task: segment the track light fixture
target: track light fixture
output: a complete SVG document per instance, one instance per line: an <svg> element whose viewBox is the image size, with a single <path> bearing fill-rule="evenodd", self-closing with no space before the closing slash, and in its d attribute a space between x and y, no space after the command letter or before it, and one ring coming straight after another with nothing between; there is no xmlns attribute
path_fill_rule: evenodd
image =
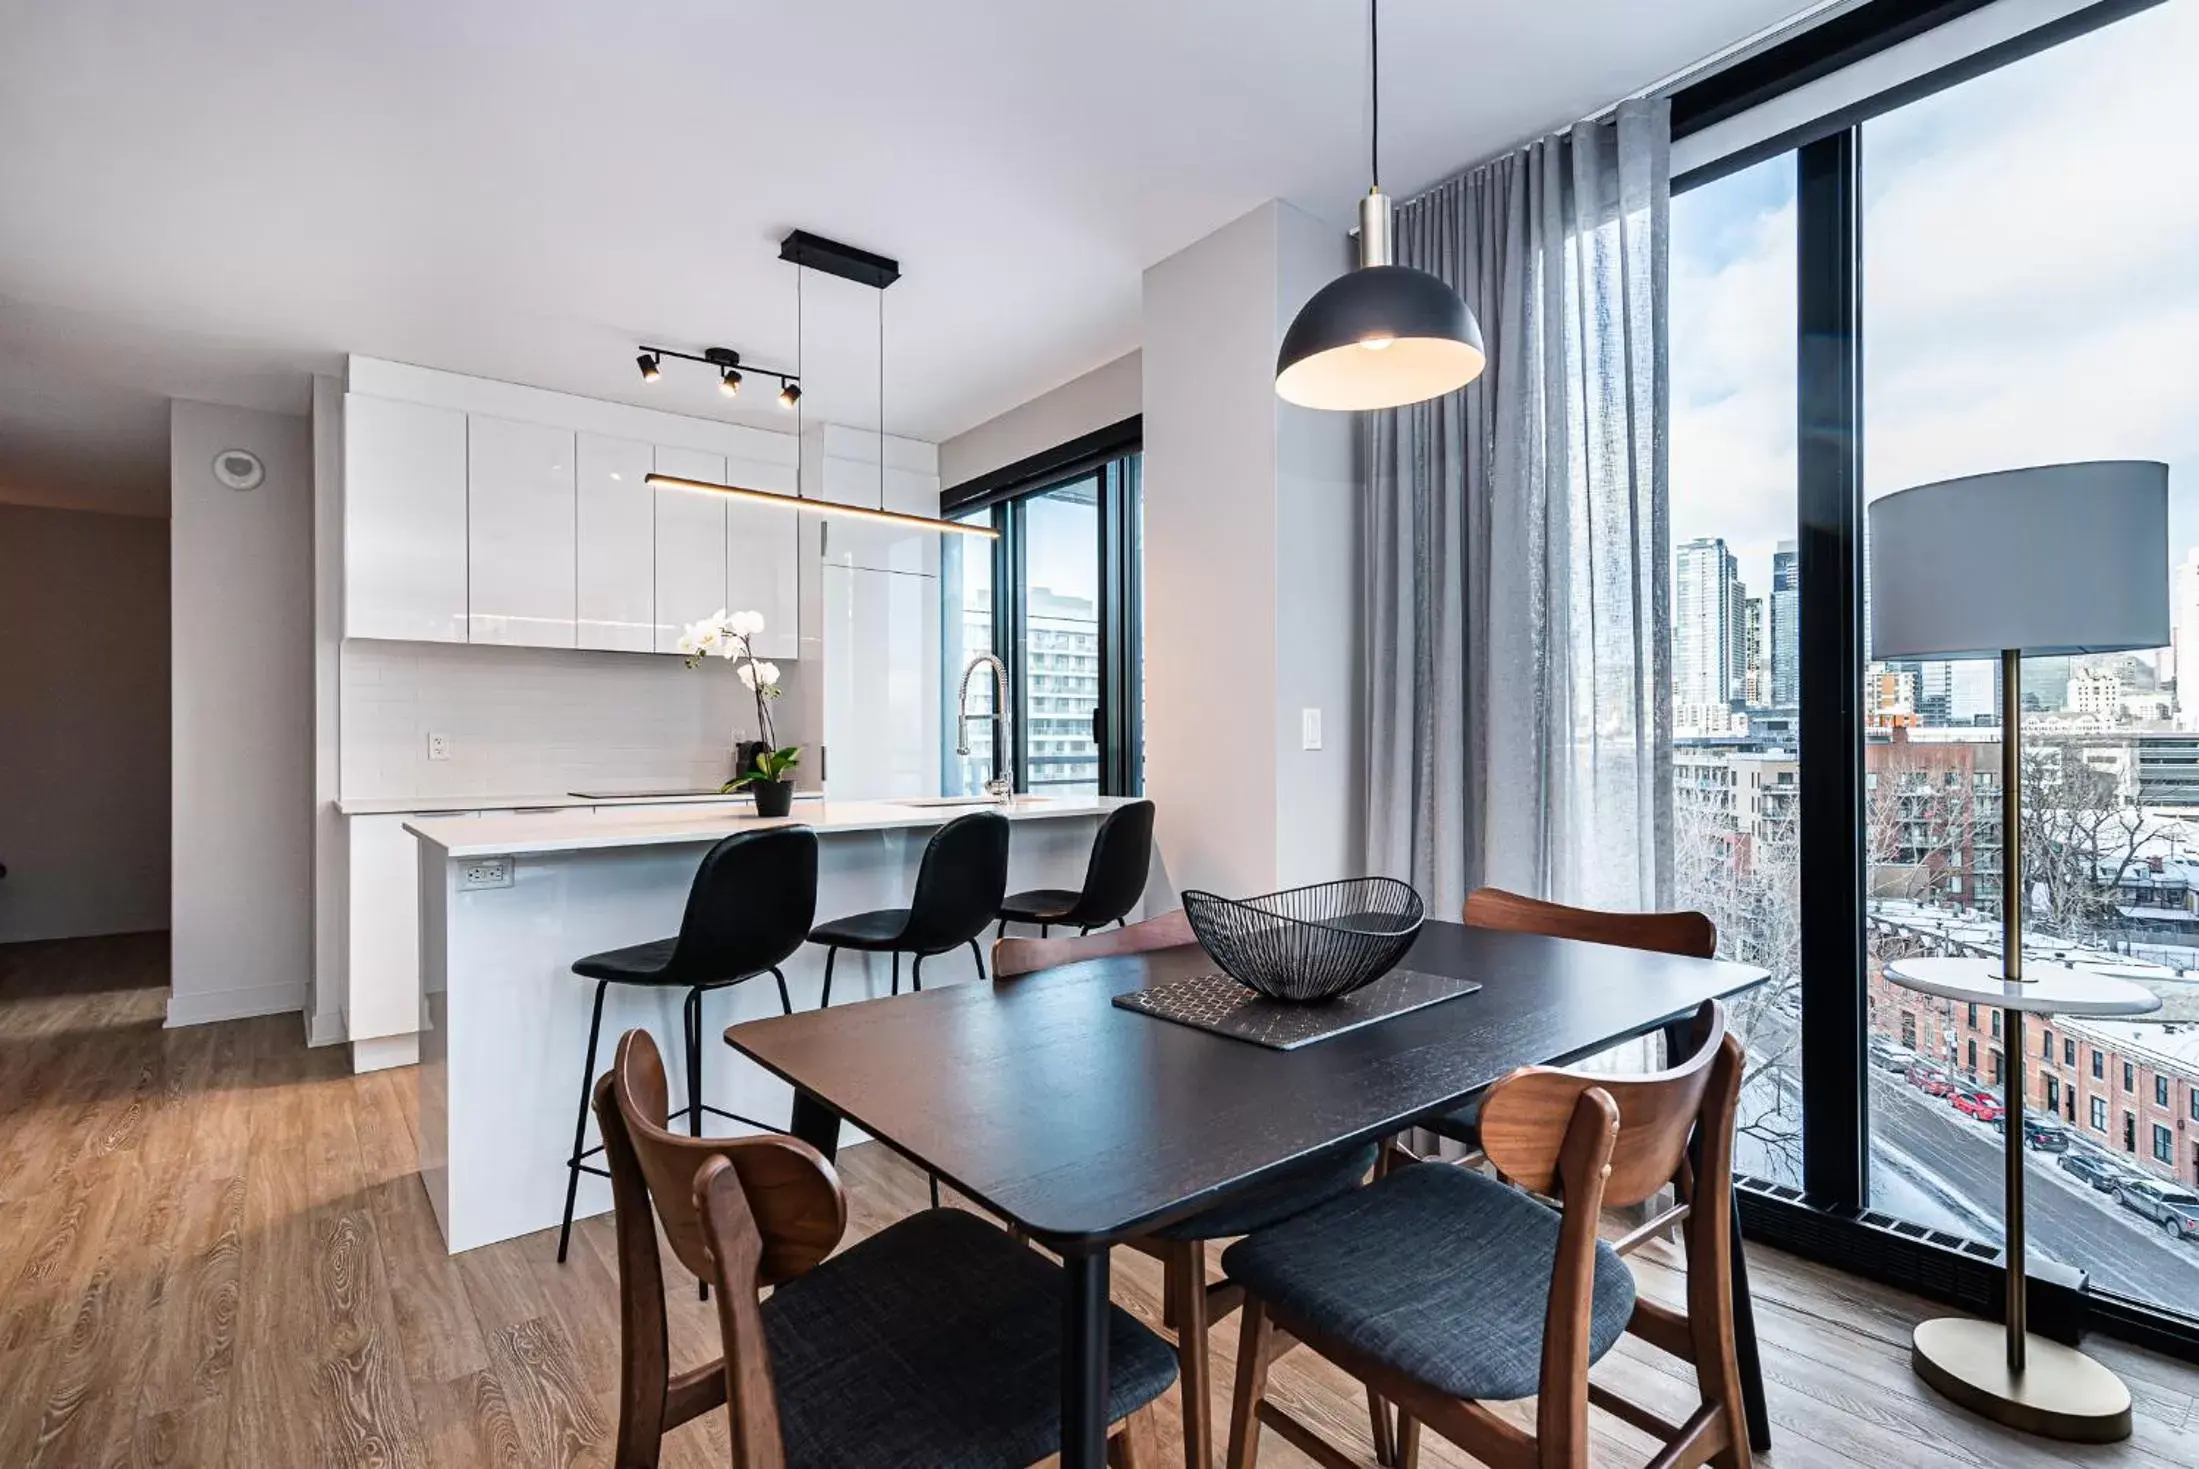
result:
<svg viewBox="0 0 2199 1469"><path fill-rule="evenodd" d="M720 391L728 398L737 396L747 374L756 374L781 383L779 402L790 407L800 399L799 372L781 372L744 363L739 353L730 348L712 347L693 353L643 344L636 359L643 381L653 383L661 379L663 359L669 358L701 364L718 369Z"/></svg>

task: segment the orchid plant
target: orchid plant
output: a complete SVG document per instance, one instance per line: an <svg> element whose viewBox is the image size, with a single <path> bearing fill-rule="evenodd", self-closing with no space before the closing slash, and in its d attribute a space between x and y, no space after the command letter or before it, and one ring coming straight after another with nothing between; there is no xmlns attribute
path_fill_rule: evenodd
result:
<svg viewBox="0 0 2199 1469"><path fill-rule="evenodd" d="M755 657L751 640L765 629L765 618L757 611L730 613L721 608L709 618L686 625L676 647L691 669L712 656L736 662L736 675L755 698L760 740L773 754L786 756L779 773L764 777L778 780L797 757L778 749L770 705L782 695L778 665Z"/></svg>

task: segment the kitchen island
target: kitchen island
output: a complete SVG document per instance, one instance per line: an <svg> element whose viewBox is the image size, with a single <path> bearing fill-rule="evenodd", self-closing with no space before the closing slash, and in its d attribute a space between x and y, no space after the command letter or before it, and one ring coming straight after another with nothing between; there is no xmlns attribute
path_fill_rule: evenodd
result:
<svg viewBox="0 0 2199 1469"><path fill-rule="evenodd" d="M582 956L674 934L700 857L713 842L737 832L795 823L820 835L818 920L908 903L926 840L939 826L971 810L998 809L1013 822L1008 889L1080 886L1098 821L1123 799L1073 796L955 803L821 801L800 805L789 819L760 818L729 807L630 806L589 811L412 820L404 826L419 843L422 1024L418 1082L421 1172L447 1246L453 1253L554 1226L561 1216L594 984L570 972ZM790 1089L714 1041L727 1024L780 1012L777 990L768 976L705 996L705 1102L769 1121L790 1116ZM668 1059L678 1055L683 990L613 986L608 993L596 1073L608 1068L618 1034L638 1026L651 1030ZM887 959L843 952L834 975L834 1009L888 993ZM823 950L804 945L783 967L796 1009L816 1008L822 992ZM976 979L966 951L939 956L926 967L928 985ZM575 1217L609 1209L608 1183L584 1175Z"/></svg>

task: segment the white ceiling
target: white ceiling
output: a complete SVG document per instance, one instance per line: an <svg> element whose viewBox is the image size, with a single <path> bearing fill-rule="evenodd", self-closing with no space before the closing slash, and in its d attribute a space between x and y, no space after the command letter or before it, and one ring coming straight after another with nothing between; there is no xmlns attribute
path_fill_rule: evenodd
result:
<svg viewBox="0 0 2199 1469"><path fill-rule="evenodd" d="M0 500L52 497L35 486L65 475L105 509L164 504L166 457L153 406L171 394L302 412L308 375L353 352L706 414L727 410L703 368L675 370L646 390L632 368L634 342L732 346L767 366L796 361L794 270L776 260L776 240L797 226L899 257L906 275L886 296L889 428L944 439L1137 345L1141 270L1272 196L1346 224L1365 179L1364 8L1350 0L597 0L72 0L0 0ZM1384 8L1385 182L1400 195L1517 140L1591 112L1803 7L1803 0L1393 0ZM812 275L805 304L806 409L843 423L876 423L876 293Z"/></svg>

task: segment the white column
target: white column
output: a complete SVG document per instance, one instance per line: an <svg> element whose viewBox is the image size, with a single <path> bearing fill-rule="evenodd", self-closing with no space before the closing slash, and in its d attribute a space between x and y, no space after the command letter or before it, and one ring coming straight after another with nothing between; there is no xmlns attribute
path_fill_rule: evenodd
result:
<svg viewBox="0 0 2199 1469"><path fill-rule="evenodd" d="M1363 824L1357 619L1359 562L1358 415L1322 413L1285 404L1273 393L1274 362L1282 333L1305 300L1351 262L1343 230L1273 200L1147 270L1144 283L1143 361L1147 791L1156 802L1170 885L1245 895L1359 872ZM1319 710L1321 749L1303 749L1303 713Z"/></svg>

